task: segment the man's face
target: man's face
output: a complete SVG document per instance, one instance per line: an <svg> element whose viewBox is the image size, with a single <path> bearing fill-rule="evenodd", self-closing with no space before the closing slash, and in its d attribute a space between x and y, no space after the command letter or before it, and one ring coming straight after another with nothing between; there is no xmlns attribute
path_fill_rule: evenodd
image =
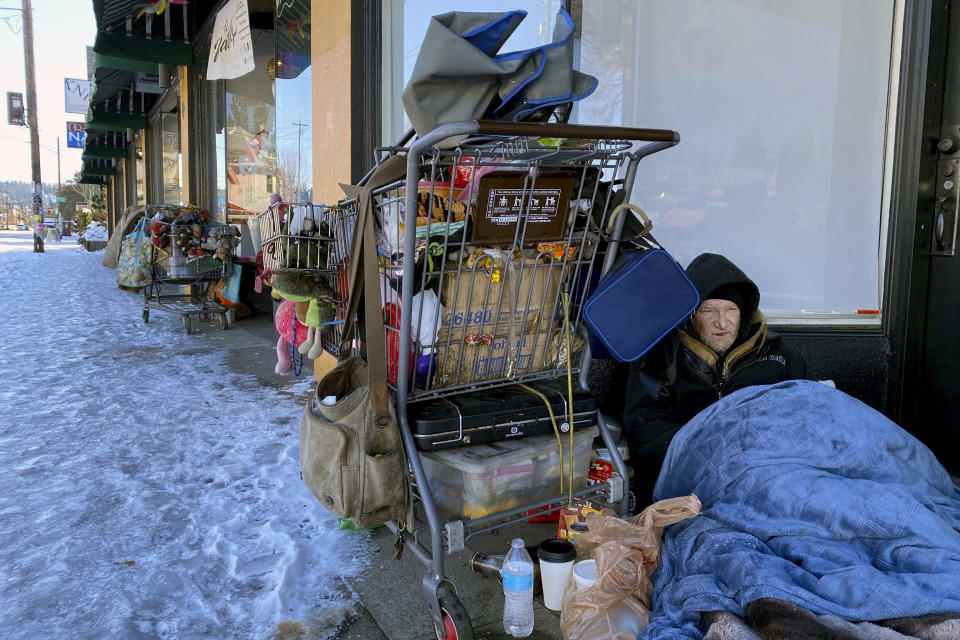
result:
<svg viewBox="0 0 960 640"><path fill-rule="evenodd" d="M734 303L727 300L711 298L703 301L694 314L694 331L699 339L719 355L725 354L734 343L738 334L740 325L740 308Z"/></svg>

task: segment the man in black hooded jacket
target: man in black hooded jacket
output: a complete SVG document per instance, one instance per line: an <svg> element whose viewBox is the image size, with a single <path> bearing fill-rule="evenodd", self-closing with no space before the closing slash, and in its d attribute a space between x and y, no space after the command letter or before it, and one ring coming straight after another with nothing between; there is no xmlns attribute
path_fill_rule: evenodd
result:
<svg viewBox="0 0 960 640"><path fill-rule="evenodd" d="M634 486L638 507L648 504L670 441L683 425L702 410L720 398L747 386L771 384L786 380L807 378L806 366L802 356L781 344L778 336L767 330L766 319L759 310L760 293L756 284L724 256L706 253L696 257L685 271L699 293L701 302L696 311L642 360L631 365L626 388L624 422L635 478Z"/></svg>

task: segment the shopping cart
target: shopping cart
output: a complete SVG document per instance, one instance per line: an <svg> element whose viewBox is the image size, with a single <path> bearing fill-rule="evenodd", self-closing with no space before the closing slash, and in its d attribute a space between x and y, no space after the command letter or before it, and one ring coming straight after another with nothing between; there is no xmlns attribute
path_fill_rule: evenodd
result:
<svg viewBox="0 0 960 640"><path fill-rule="evenodd" d="M257 216L264 271L268 278L274 274L287 273L307 274L324 279L337 296L336 327L344 320L347 294L346 268L355 217L355 207L345 213L341 206L327 206L322 203L290 203L276 202ZM333 336L334 332L322 332L321 337L323 348L335 356L339 354L339 346Z"/></svg>
<svg viewBox="0 0 960 640"><path fill-rule="evenodd" d="M144 301L142 316L144 323L148 323L151 309L177 314L181 316L184 329L189 335L194 329L194 319L204 321L213 318L221 329L227 329L230 324L228 309L214 300L211 294L211 286L222 278L232 274L232 251L235 244L233 228L229 225L216 222L178 226L175 220L171 222L160 220L164 227L159 236L165 240L151 246L151 283L143 287ZM213 245L222 238L220 249Z"/></svg>
<svg viewBox="0 0 960 640"><path fill-rule="evenodd" d="M388 363L388 381L395 393L400 429L410 467L410 483L418 520L413 523L387 523L399 549L408 549L428 567L421 586L439 638L473 638L469 618L444 567L445 554L460 551L472 536L531 518L553 508L581 499L609 503L625 516L629 510L628 472L601 414L595 416L599 434L611 456L614 472L608 481L590 486L573 486L574 435L566 449L557 430L561 459L571 462L564 494L553 491L511 500L474 518L442 502L431 454L417 449L409 415L418 402L484 392L502 386L561 380L564 389L586 389L591 356L580 318L591 284L610 268L617 254L624 220L617 205L628 200L639 160L680 142L674 131L590 126L475 121L445 124L408 146L377 149L378 165L391 155L407 155L406 176L374 192ZM337 206L333 237L348 247L357 204L354 199ZM572 397L563 427L575 424ZM466 444L462 429L452 435L453 444ZM430 542L419 541L425 528Z"/></svg>

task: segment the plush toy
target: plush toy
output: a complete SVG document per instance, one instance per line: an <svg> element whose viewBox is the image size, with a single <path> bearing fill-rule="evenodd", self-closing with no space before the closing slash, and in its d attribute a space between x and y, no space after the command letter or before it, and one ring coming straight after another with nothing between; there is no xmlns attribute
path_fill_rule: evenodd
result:
<svg viewBox="0 0 960 640"><path fill-rule="evenodd" d="M299 233L300 238L314 239L318 236L319 232L317 228L316 222L312 217L303 219L302 227Z"/></svg>
<svg viewBox="0 0 960 640"><path fill-rule="evenodd" d="M207 234L202 225L198 223L195 223L190 226L191 232L190 231L189 248L186 254L191 257L201 257L205 255L205 251L202 247L207 238Z"/></svg>
<svg viewBox="0 0 960 640"><path fill-rule="evenodd" d="M286 299L296 301L306 307L301 321L308 327L309 332L299 350L303 354L313 359L319 357L322 352L322 343L320 334L333 328L332 322L336 316L337 296L325 278L312 272L274 273L271 280L275 292Z"/></svg>
<svg viewBox="0 0 960 640"><path fill-rule="evenodd" d="M207 216L207 213L199 209L187 207L179 214L174 221L174 226L184 226L188 227L194 224L203 224Z"/></svg>
<svg viewBox="0 0 960 640"><path fill-rule="evenodd" d="M168 235L169 225L161 221L152 221L149 226L152 236L151 241L153 245L162 248L166 247L169 241Z"/></svg>
<svg viewBox="0 0 960 640"><path fill-rule="evenodd" d="M278 306L274 321L279 335L276 349L278 361L274 371L280 376L289 373L293 368L293 362L291 356L291 341L295 346L301 346L307 337L308 329L297 317L294 301L284 300Z"/></svg>
<svg viewBox="0 0 960 640"><path fill-rule="evenodd" d="M175 248L179 249L181 253L186 254L191 247L191 241L192 237L191 232L191 228L187 225L175 225L171 228L173 229L174 243Z"/></svg>
<svg viewBox="0 0 960 640"><path fill-rule="evenodd" d="M200 249L204 249L205 253L212 254L216 253L219 246L218 229L214 229L212 232L205 234L203 240L200 245Z"/></svg>
<svg viewBox="0 0 960 640"><path fill-rule="evenodd" d="M315 269L320 267L320 251L319 244L317 240L320 234L316 221L311 217L303 218L302 227L295 237L293 251L295 252L295 256L292 262L296 268Z"/></svg>
<svg viewBox="0 0 960 640"><path fill-rule="evenodd" d="M228 257L232 255L240 240L240 231L236 228L229 229L225 228L221 228L216 242L217 246L215 252L218 259L225 261Z"/></svg>

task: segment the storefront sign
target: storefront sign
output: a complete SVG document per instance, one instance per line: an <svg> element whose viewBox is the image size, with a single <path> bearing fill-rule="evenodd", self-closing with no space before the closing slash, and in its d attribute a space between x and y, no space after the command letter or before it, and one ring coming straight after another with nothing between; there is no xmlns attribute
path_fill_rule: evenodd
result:
<svg viewBox="0 0 960 640"><path fill-rule="evenodd" d="M85 122L68 122L66 123L67 135L66 139L68 148L83 148L86 134L85 132L86 124Z"/></svg>
<svg viewBox="0 0 960 640"><path fill-rule="evenodd" d="M65 106L66 113L77 113L86 114L89 108L90 90L90 81L83 79L64 78Z"/></svg>
<svg viewBox="0 0 960 640"><path fill-rule="evenodd" d="M15 92L7 92L8 124L19 126L26 126L25 117L25 112L23 94Z"/></svg>
<svg viewBox="0 0 960 640"><path fill-rule="evenodd" d="M253 52L253 45L250 32L247 0L229 0L217 14L212 35L206 80L238 78L253 70L255 66Z"/></svg>

